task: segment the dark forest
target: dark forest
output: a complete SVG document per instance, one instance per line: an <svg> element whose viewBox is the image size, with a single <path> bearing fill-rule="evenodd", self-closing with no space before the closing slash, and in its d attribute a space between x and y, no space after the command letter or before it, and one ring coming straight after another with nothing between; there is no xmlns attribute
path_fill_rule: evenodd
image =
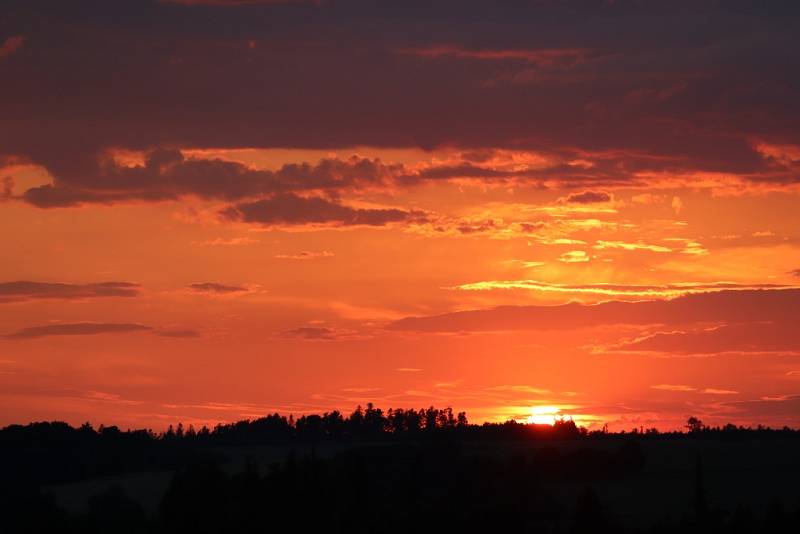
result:
<svg viewBox="0 0 800 534"><path fill-rule="evenodd" d="M800 522L800 500L795 485L780 491L780 476L797 476L800 465L794 452L800 443L800 432L787 428L706 427L697 417L689 418L684 433L635 428L628 432L588 431L567 418L551 425L469 423L466 414L437 408L380 410L371 404L346 416L337 411L294 418L274 414L258 419L197 429L179 424L161 433L86 424L77 428L57 422L9 426L1 430L3 532L128 533L369 532L796 532ZM767 480L774 494L752 498L752 487ZM734 478L718 496L719 477ZM759 455L765 466L752 465Z"/></svg>

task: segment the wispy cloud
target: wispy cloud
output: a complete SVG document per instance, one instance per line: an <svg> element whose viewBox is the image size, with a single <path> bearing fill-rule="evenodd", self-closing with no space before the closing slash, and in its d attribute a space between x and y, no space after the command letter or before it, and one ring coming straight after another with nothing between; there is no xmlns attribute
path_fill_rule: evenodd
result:
<svg viewBox="0 0 800 534"><path fill-rule="evenodd" d="M250 245L260 242L256 239L248 237L233 237L231 238L216 238L198 242L196 244L204 246L210 246L215 247L219 246L224 247Z"/></svg>
<svg viewBox="0 0 800 534"><path fill-rule="evenodd" d="M196 283L190 284L189 288L194 291L200 293L205 293L228 294L234 293L247 292L248 288L241 286L228 285L214 282L205 282L201 283Z"/></svg>
<svg viewBox="0 0 800 534"><path fill-rule="evenodd" d="M81 284L46 282L24 281L0 282L0 303L44 299L62 299L67 300L110 297L134 297L139 295L140 285L135 283L127 282L108 282Z"/></svg>
<svg viewBox="0 0 800 534"><path fill-rule="evenodd" d="M551 390L545 388L541 388L528 385L498 385L485 388L489 391L498 391L520 393L525 393L539 395L547 395L552 394Z"/></svg>
<svg viewBox="0 0 800 534"><path fill-rule="evenodd" d="M669 384L659 384L651 386L650 385L651 389L674 392L693 392L698 390L693 387L685 385Z"/></svg>
<svg viewBox="0 0 800 534"><path fill-rule="evenodd" d="M683 283L644 285L603 283L591 284L565 284L551 283L529 279L520 280L496 280L473 282L455 286L449 289L468 291L512 290L528 290L532 291L579 294L591 294L603 296L624 297L656 297L671 298L687 294L731 290L774 289L790 288L795 286L789 286L777 284L754 284L750 285L725 282L707 283Z"/></svg>
<svg viewBox="0 0 800 534"><path fill-rule="evenodd" d="M33 339L54 336L81 336L88 335L129 333L148 331L152 330L151 327L136 323L94 323L86 322L84 323L64 323L27 327L7 335L5 337L9 339Z"/></svg>
<svg viewBox="0 0 800 534"><path fill-rule="evenodd" d="M318 326L304 326L285 330L279 333L282 337L317 341L330 341L348 339L352 339L358 336L356 332L352 330L333 328Z"/></svg>
<svg viewBox="0 0 800 534"><path fill-rule="evenodd" d="M643 250L655 252L670 252L673 250L663 246L643 243L639 242L635 243L631 243L619 241L606 241L600 240L592 247L599 250L608 249L620 249L632 251L633 250Z"/></svg>
<svg viewBox="0 0 800 534"><path fill-rule="evenodd" d="M332 252L322 250L324 251L301 251L297 253L289 254L278 254L274 256L279 259L300 260L308 260L318 258L323 258L332 257L336 255Z"/></svg>
<svg viewBox="0 0 800 534"><path fill-rule="evenodd" d="M585 251L577 250L573 251L569 251L564 253L558 258L560 262L571 263L577 263L588 262L590 258Z"/></svg>
<svg viewBox="0 0 800 534"><path fill-rule="evenodd" d="M535 49L473 49L451 44L444 44L420 48L410 48L400 49L399 53L433 59L440 58L454 58L487 61L519 61L540 66L571 65L583 60L588 53L587 49L570 48L551 49L547 48Z"/></svg>

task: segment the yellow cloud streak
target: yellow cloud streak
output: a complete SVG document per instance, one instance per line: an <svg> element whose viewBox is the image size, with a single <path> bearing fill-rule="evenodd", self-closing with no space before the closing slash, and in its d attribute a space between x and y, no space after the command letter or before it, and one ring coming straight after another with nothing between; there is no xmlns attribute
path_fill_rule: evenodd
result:
<svg viewBox="0 0 800 534"><path fill-rule="evenodd" d="M533 280L495 280L493 281L482 281L455 286L449 289L468 291L510 290L517 289L547 292L591 294L613 296L672 298L692 293L700 293L727 290L734 290L753 289L755 286L737 285L723 282L708 284L683 283L647 286L633 285L619 285L602 283L590 285L573 285L549 283ZM774 286L782 288L790 286Z"/></svg>

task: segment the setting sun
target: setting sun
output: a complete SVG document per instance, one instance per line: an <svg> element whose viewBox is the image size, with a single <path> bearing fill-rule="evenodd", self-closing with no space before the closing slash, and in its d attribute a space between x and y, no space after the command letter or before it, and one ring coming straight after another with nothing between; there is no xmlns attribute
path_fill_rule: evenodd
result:
<svg viewBox="0 0 800 534"><path fill-rule="evenodd" d="M533 424L554 425L556 421L563 417L558 414L562 411L560 408L553 406L538 406L532 408L531 413L526 419L526 423Z"/></svg>

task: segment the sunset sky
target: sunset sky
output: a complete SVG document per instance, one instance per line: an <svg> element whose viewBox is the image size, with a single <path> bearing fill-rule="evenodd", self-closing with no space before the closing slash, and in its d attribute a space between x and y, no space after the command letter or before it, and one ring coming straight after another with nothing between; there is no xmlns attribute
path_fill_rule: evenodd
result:
<svg viewBox="0 0 800 534"><path fill-rule="evenodd" d="M549 421L563 414L586 426L679 428L690 414L710 424L800 425L800 2L584 0L580 1L140 0L5 0L0 12L0 425L47 419L161 429L174 422L212 425L277 412L296 415L373 402L380 407L447 407L467 411L471 421Z"/></svg>

